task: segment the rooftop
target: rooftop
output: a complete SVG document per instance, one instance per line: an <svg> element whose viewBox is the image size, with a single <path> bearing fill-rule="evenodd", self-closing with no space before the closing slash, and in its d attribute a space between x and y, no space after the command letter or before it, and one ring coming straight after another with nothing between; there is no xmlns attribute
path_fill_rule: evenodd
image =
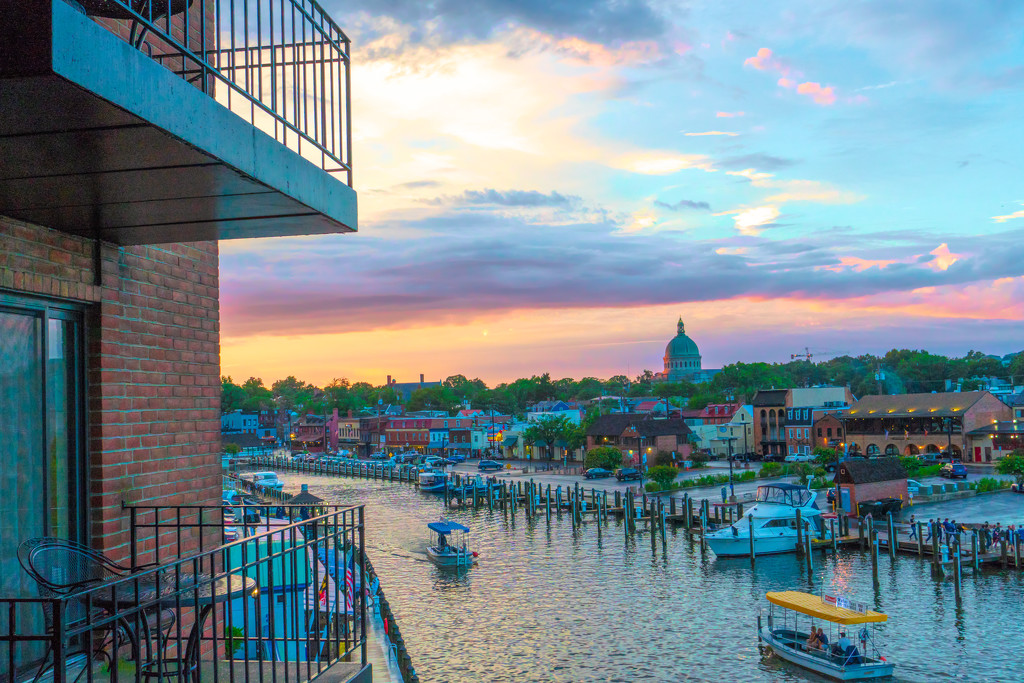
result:
<svg viewBox="0 0 1024 683"><path fill-rule="evenodd" d="M885 396L879 395L865 396L852 405L844 417L848 418L915 417L948 417L961 416L976 403L990 393L985 391L969 392L926 393Z"/></svg>

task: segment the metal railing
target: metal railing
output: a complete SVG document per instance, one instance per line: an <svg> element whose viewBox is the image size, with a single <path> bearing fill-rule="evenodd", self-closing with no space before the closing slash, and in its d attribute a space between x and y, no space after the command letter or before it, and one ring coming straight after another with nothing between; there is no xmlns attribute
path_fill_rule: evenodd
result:
<svg viewBox="0 0 1024 683"><path fill-rule="evenodd" d="M109 20L122 20L131 24L126 40L260 129L328 172L345 174L347 185L352 186L352 154L350 40L315 0L68 0L110 27Z"/></svg>
<svg viewBox="0 0 1024 683"><path fill-rule="evenodd" d="M122 578L91 584L71 594L56 597L0 599L0 679L44 678L56 681L205 680L230 683L245 681L313 681L344 661L355 673L367 664L367 606L371 578L365 564L363 507L331 508L321 514L292 523L288 518L252 524L233 542L218 545L213 539L224 530L214 517L222 508L176 507L140 507L131 509L133 547L131 573ZM288 517L298 516L298 506L283 506ZM156 556L160 562L146 566L141 560Z"/></svg>

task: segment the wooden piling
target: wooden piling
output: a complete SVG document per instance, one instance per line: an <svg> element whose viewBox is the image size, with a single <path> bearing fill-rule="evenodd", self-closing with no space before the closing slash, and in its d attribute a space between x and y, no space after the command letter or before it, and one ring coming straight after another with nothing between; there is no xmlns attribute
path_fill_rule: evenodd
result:
<svg viewBox="0 0 1024 683"><path fill-rule="evenodd" d="M892 513L888 512L888 542L890 559L896 559L896 552L898 545L898 540Z"/></svg>
<svg viewBox="0 0 1024 683"><path fill-rule="evenodd" d="M832 548L835 553L838 548L838 542L836 530L836 519L829 519L830 529L830 533L832 541ZM841 521L840 524L841 527Z"/></svg>
<svg viewBox="0 0 1024 683"><path fill-rule="evenodd" d="M802 514L800 509L796 507L795 514L795 518L797 533L797 537L796 550L798 555L804 553L804 524L802 520Z"/></svg>
<svg viewBox="0 0 1024 683"><path fill-rule="evenodd" d="M955 548L950 546L951 556L953 563L954 583L955 597L958 602L961 598L962 578L962 568L959 533L957 534L955 542Z"/></svg>
<svg viewBox="0 0 1024 683"><path fill-rule="evenodd" d="M972 562L975 575L980 569L980 563L979 540L977 530L972 530L971 542L972 548Z"/></svg>
<svg viewBox="0 0 1024 683"><path fill-rule="evenodd" d="M873 582L877 585L879 578L879 569L878 564L879 546L877 532L873 527L869 526L869 537L871 544L871 552L872 568Z"/></svg>
<svg viewBox="0 0 1024 683"><path fill-rule="evenodd" d="M813 565L812 558L813 554L812 551L812 536L809 522L804 521L806 525L805 534L805 540L806 546L804 550L807 571L809 577L812 576Z"/></svg>
<svg viewBox="0 0 1024 683"><path fill-rule="evenodd" d="M667 552L666 520L664 502L659 500L659 522L662 544L662 549L663 553Z"/></svg>
<svg viewBox="0 0 1024 683"><path fill-rule="evenodd" d="M919 556L923 556L923 528L921 522L915 522L916 525L918 553Z"/></svg>

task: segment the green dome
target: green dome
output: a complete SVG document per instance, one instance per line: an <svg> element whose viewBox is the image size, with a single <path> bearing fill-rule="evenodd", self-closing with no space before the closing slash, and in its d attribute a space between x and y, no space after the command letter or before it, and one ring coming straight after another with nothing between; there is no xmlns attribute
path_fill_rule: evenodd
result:
<svg viewBox="0 0 1024 683"><path fill-rule="evenodd" d="M667 345L665 354L667 358L698 357L700 355L699 350L695 342L685 334L682 320L680 320L677 327L677 336L672 339Z"/></svg>

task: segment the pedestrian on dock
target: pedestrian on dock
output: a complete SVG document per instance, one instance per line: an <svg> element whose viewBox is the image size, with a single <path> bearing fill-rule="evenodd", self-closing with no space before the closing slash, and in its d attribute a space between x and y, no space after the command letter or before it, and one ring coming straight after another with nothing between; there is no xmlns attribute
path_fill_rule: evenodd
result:
<svg viewBox="0 0 1024 683"><path fill-rule="evenodd" d="M911 515L910 522L910 540L915 540L917 537L917 528L915 519L915 515Z"/></svg>
<svg viewBox="0 0 1024 683"><path fill-rule="evenodd" d="M927 536L924 540L925 544L926 543L930 542L934 531L936 521L933 517L933 519L929 519L927 526Z"/></svg>

